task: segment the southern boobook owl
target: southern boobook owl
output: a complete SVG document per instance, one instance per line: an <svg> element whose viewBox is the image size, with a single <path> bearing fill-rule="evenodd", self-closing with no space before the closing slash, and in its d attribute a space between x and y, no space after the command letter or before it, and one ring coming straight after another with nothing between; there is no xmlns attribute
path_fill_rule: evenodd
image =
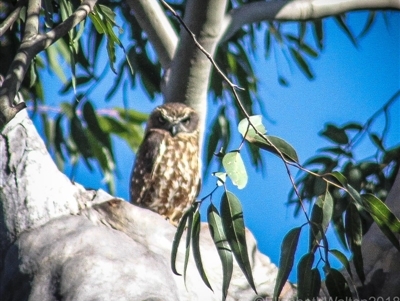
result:
<svg viewBox="0 0 400 301"><path fill-rule="evenodd" d="M133 204L155 211L169 219L171 223L177 225L182 215L195 199L200 189L200 169L198 115L192 108L180 103L167 103L156 108L151 114L147 123L144 139L138 151L134 167L131 174L130 199Z"/></svg>

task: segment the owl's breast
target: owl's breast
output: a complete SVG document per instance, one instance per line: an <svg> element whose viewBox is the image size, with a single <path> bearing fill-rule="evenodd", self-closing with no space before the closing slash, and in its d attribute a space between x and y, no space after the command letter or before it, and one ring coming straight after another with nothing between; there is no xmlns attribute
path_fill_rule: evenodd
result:
<svg viewBox="0 0 400 301"><path fill-rule="evenodd" d="M174 138L170 136L163 140L160 145L158 159L155 165L152 177L154 181L150 203L150 208L164 215L169 216L177 208L182 211L193 202L197 195L200 178L200 167L198 145L197 137L193 137L193 135L186 135L180 134Z"/></svg>

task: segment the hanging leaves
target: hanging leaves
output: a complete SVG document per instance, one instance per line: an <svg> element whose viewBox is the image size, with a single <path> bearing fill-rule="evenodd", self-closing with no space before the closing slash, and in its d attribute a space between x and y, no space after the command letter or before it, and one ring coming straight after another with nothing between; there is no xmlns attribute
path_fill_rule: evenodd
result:
<svg viewBox="0 0 400 301"><path fill-rule="evenodd" d="M298 283L297 282L298 288L298 296L297 296L299 300L312 300L318 298L321 285L321 278L318 269L312 268L314 260L314 253L310 252L312 253L308 253L301 258L298 265L298 271L297 275Z"/></svg>
<svg viewBox="0 0 400 301"><path fill-rule="evenodd" d="M211 290L213 291L211 286L206 275L203 265L200 252L200 214L198 210L194 213L193 220L193 225L191 230L192 232L192 251L196 266L203 281L206 285Z"/></svg>
<svg viewBox="0 0 400 301"><path fill-rule="evenodd" d="M309 251L315 251L314 247L319 244L320 241L325 234L326 231L331 220L333 209L333 200L328 190L326 193L318 198L313 207L311 216L310 225L310 238ZM320 228L323 232L321 233Z"/></svg>
<svg viewBox="0 0 400 301"><path fill-rule="evenodd" d="M108 7L99 3L94 6L93 12L90 13L89 16L98 33L106 35L107 39L107 51L111 68L114 73L117 73L114 65L116 60L115 49L115 45L119 46L124 52L126 57L126 60L130 67L132 75L133 73L133 69L126 51L124 47L119 39L115 34L112 28L118 25L115 22L115 13Z"/></svg>
<svg viewBox="0 0 400 301"><path fill-rule="evenodd" d="M221 211L222 223L226 238L229 244L237 262L253 290L257 293L256 290L252 274L251 266L248 254L245 233L245 228L243 218L243 211L240 202L234 194L226 190L222 197L221 204Z"/></svg>
<svg viewBox="0 0 400 301"><path fill-rule="evenodd" d="M296 227L289 231L285 236L282 243L281 248L279 264L279 269L275 286L274 291L274 300L277 300L279 297L283 287L285 284L291 271L293 266L295 253L297 248L300 235L301 231L301 227Z"/></svg>
<svg viewBox="0 0 400 301"><path fill-rule="evenodd" d="M208 208L207 212L208 216L208 220L210 233L218 252L221 261L223 274L222 289L222 301L226 300L228 290L232 275L233 267L233 261L232 252L224 231L223 227L222 220L218 212L216 207L211 203Z"/></svg>

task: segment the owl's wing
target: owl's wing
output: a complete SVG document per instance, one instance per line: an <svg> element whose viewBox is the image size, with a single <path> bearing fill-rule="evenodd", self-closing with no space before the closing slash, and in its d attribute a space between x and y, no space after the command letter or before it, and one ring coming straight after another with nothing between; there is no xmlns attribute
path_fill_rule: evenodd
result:
<svg viewBox="0 0 400 301"><path fill-rule="evenodd" d="M146 133L146 134L137 154L134 168L131 177L130 196L130 200L132 203L141 204L146 197L145 192L149 193L148 187L150 187L152 183L152 175L155 168L158 163L158 159L160 158L160 154L165 146L163 142L165 136L162 132L158 131L150 131Z"/></svg>

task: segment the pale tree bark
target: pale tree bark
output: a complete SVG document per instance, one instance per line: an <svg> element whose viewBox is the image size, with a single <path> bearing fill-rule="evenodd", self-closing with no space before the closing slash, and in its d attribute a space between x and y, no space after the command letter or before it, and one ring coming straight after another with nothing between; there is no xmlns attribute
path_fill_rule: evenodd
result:
<svg viewBox="0 0 400 301"><path fill-rule="evenodd" d="M211 293L201 281L192 260L189 264L186 289L182 277L173 275L169 266L169 256L175 228L158 215L117 199L101 191L89 191L77 183L73 183L57 169L25 111L12 105L31 59L87 16L97 1L93 0L83 1L79 9L64 24L45 34L38 34L37 29L39 1L31 0L28 11L31 19L26 29L26 35L0 91L0 123L7 124L2 130L0 140L0 290L1 300L215 300L220 300L222 272L215 248L208 234L207 224L202 226L201 245L205 268L215 293ZM189 104L200 112L204 124L207 105L207 93L210 77L211 65L205 57L196 47L186 31L175 32L165 16L165 9L155 0L127 0L136 15L138 21L147 33L165 71L163 93L166 101L180 101ZM227 0L203 1L188 0L184 20L204 48L212 55L223 38L232 34L244 24L266 20L306 20L358 9L399 9L399 1L358 1L358 6L354 5L355 1L333 0L323 3L330 3L330 13L321 1L273 1L250 4L226 13ZM382 264L378 259L382 252L388 252L385 239L374 239L378 234L365 238L365 245L369 249L368 240L373 244L374 256L365 256L366 265L372 285L379 265L384 266L388 296L399 291L390 283L397 271L393 260L398 260L398 253L390 253ZM253 237L248 232L248 245L257 289L264 296L272 296L277 269L266 256L258 252ZM246 280L235 264L234 275L229 291L228 300L251 300L255 297ZM398 214L399 177L388 201ZM296 291L287 283L282 296L288 298ZM182 269L184 251L182 243L178 256L178 268Z"/></svg>

